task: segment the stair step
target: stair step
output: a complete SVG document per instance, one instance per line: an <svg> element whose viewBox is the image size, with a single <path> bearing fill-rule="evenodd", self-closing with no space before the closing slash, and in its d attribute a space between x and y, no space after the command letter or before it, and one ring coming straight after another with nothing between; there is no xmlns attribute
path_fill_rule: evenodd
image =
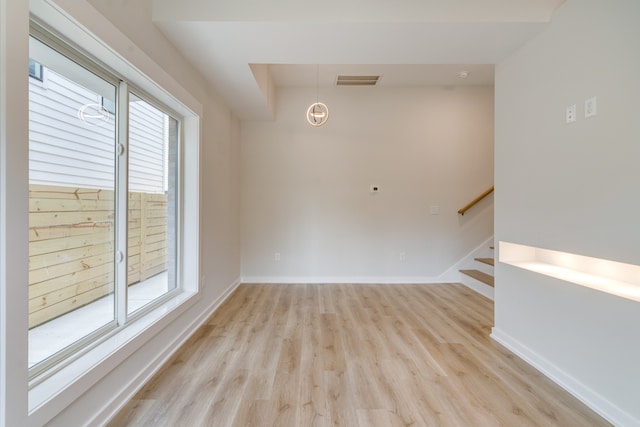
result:
<svg viewBox="0 0 640 427"><path fill-rule="evenodd" d="M460 270L460 272L484 283L489 286L494 287L494 277L490 275L477 270Z"/></svg>
<svg viewBox="0 0 640 427"><path fill-rule="evenodd" d="M475 258L475 262L476 261L493 266L494 266L494 258Z"/></svg>

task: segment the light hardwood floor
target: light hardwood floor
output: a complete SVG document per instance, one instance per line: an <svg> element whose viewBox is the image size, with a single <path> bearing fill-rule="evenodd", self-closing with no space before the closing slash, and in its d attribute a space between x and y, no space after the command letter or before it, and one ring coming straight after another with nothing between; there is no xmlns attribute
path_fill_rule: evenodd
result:
<svg viewBox="0 0 640 427"><path fill-rule="evenodd" d="M242 285L111 422L109 426L334 426L357 427L398 426L602 426L608 423L534 369L489 338L493 317L493 303L461 285Z"/></svg>

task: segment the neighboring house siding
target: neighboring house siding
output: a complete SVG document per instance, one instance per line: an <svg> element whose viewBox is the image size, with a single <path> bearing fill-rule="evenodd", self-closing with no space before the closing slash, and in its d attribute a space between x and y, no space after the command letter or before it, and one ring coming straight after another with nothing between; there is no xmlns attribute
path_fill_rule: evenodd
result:
<svg viewBox="0 0 640 427"><path fill-rule="evenodd" d="M102 98L48 69L44 69L42 82L33 78L29 78L30 102L30 183L35 184L107 189L113 189L115 169L115 153L114 116L110 115L108 121L99 126L86 123L79 118L78 111L85 104L101 104ZM166 165L167 116L143 102L130 103L130 126L129 183L130 191L154 193L162 193L166 191L165 173Z"/></svg>
<svg viewBox="0 0 640 427"><path fill-rule="evenodd" d="M132 191L157 193L166 191L166 183L164 177L167 164L166 154L168 127L168 117L145 102L134 102L129 103L130 115L129 129L130 127L129 176L130 187Z"/></svg>
<svg viewBox="0 0 640 427"><path fill-rule="evenodd" d="M101 103L100 97L46 68L43 82L30 78L29 88L30 92L29 119L30 135L29 156L30 160L29 171L31 184L74 186L105 189L113 189L115 157L113 117L102 126L89 125L78 118L78 109L85 104Z"/></svg>

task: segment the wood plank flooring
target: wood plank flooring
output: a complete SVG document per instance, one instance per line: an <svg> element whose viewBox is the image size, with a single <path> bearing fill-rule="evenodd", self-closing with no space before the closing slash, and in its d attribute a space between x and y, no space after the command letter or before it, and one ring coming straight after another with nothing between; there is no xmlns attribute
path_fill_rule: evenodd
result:
<svg viewBox="0 0 640 427"><path fill-rule="evenodd" d="M493 317L493 303L463 286L448 285L242 285L111 422L108 426L293 426L343 426L348 427L415 426L604 426L608 423L534 369L489 338Z"/></svg>

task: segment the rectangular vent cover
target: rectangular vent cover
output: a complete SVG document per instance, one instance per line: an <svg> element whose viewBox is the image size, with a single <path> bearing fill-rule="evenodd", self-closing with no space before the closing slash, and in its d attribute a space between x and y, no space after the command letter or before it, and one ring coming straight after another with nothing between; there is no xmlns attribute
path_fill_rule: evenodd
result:
<svg viewBox="0 0 640 427"><path fill-rule="evenodd" d="M345 75L337 75L336 86L372 86L376 85L380 78L380 75L359 76Z"/></svg>

